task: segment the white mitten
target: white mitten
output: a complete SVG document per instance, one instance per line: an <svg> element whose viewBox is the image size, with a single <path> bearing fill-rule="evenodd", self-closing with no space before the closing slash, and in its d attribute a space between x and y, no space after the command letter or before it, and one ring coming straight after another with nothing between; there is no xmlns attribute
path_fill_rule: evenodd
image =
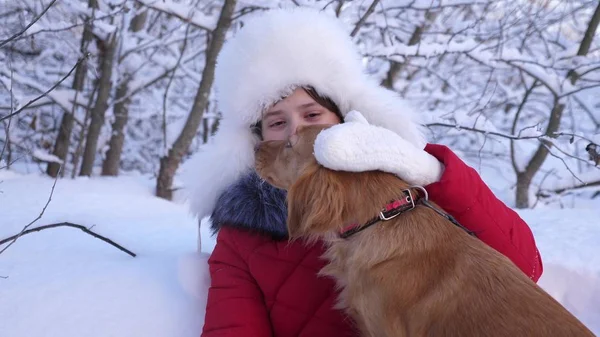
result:
<svg viewBox="0 0 600 337"><path fill-rule="evenodd" d="M423 186L439 181L443 171L443 165L433 156L404 139L392 131L369 123L359 111L351 111L346 115L344 123L333 126L321 132L316 139L314 149L315 157L320 164L332 170L358 172L378 170L394 174L404 180L409 184Z"/></svg>

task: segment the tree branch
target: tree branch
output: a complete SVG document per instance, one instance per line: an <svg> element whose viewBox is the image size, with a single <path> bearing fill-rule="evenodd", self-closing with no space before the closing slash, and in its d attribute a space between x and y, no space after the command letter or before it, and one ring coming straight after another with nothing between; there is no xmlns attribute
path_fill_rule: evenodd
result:
<svg viewBox="0 0 600 337"><path fill-rule="evenodd" d="M181 13L161 7L159 3L164 2L164 0L156 1L152 2L148 0L135 0L139 3L147 7L160 12L176 17L181 20L197 28L210 32L212 31L212 27L205 26L198 23L193 20L194 13L188 13L188 18ZM158 1L159 5L155 5Z"/></svg>
<svg viewBox="0 0 600 337"><path fill-rule="evenodd" d="M580 56L587 55L591 46L593 40L598 26L600 23L600 1L598 4L585 32L584 37L581 42L577 55ZM572 84L576 84L575 83L581 75L578 75L573 69L569 74Z"/></svg>
<svg viewBox="0 0 600 337"><path fill-rule="evenodd" d="M185 32L185 35L179 56L167 83L163 97L163 104L162 124L163 134L164 148L165 154L168 150L167 127L167 112L168 94L174 78L175 76L176 70L180 65L182 59L187 47L188 40L188 36L191 25L187 24Z"/></svg>
<svg viewBox="0 0 600 337"><path fill-rule="evenodd" d="M586 137L571 133L565 132L556 132L548 134L544 134L531 136L523 136L507 134L492 131L484 130L466 126L456 125L445 123L429 123L424 125L428 127L435 126L451 128L462 130L470 131L487 135L492 135L512 140L528 140L537 139L541 140L547 137L555 138L563 136L566 136L574 138L578 138L595 144L595 142Z"/></svg>
<svg viewBox="0 0 600 337"><path fill-rule="evenodd" d="M584 183L571 169L565 161L565 160L552 152L551 149L552 144L551 143L547 143L542 141L542 144L539 146L542 146L546 148L548 154L560 160L568 171L570 172L573 177L583 184ZM556 145L555 148L557 148Z"/></svg>
<svg viewBox="0 0 600 337"><path fill-rule="evenodd" d="M102 16L96 17L90 20L86 20L81 23L76 23L71 25L58 28L50 29L43 29L37 30L32 33L21 36L17 38L19 40L27 38L31 38L39 34L44 33L56 33L65 31L91 23L96 21L100 21L104 19L113 17L119 14L125 10L127 6L121 6L119 9L111 13Z"/></svg>
<svg viewBox="0 0 600 337"><path fill-rule="evenodd" d="M0 245L4 244L12 240L14 241L21 236L35 232L38 232L47 229L61 227L69 227L79 229L83 231L83 232L103 241L115 247L133 257L136 257L136 254L127 249L111 240L101 235L91 231L91 228L86 228L85 226L71 223L69 222L63 222L54 224L40 226L28 229L18 234L2 240L0 240Z"/></svg>
<svg viewBox="0 0 600 337"><path fill-rule="evenodd" d="M5 130L6 138L1 152L0 153L0 162L1 162L5 152L8 147L9 152L7 161L7 167L10 167L10 161L11 151L9 143L10 143L10 133L9 135L12 118L8 118L8 125L5 125ZM13 70L11 67L11 79L9 91L10 93L10 111L12 112L14 107L13 106L14 99L13 92Z"/></svg>
<svg viewBox="0 0 600 337"><path fill-rule="evenodd" d="M43 215L50 202L51 202L54 191L58 178L59 175L57 175L53 183L49 197L47 201L39 215L32 221L21 230L21 232L15 235L8 239L0 241L0 245L1 245L9 241L11 241L8 245L1 250L0 249L0 254L1 254L5 251L13 244L27 231L29 227L39 220ZM59 172L62 168L62 165L60 169L59 167Z"/></svg>
<svg viewBox="0 0 600 337"><path fill-rule="evenodd" d="M516 128L522 111L530 95L533 91L537 84L537 81L534 81L530 88L526 89L523 99L518 108L514 118L511 130L511 134L514 134L516 132ZM516 162L515 153L515 145L513 139L510 142L510 151L511 163L516 174L521 171L520 170ZM525 84L525 81L522 82Z"/></svg>
<svg viewBox="0 0 600 337"><path fill-rule="evenodd" d="M58 87L61 83L67 79L78 66L78 65L89 57L89 53L80 58L77 62L65 76L56 83L49 89L41 95L31 100L26 104L17 110L18 111L13 112L6 116L0 117L0 121L10 118L18 114L35 102L44 97L53 90Z"/></svg>
<svg viewBox="0 0 600 337"><path fill-rule="evenodd" d="M48 6L36 17L23 29L9 38L0 42L0 48L15 39L21 35L26 31L42 17L57 0L52 0Z"/></svg>
<svg viewBox="0 0 600 337"><path fill-rule="evenodd" d="M357 34L361 27L372 13L379 2L381 0L374 0L369 7L365 13L359 20L350 35L352 37L353 37Z"/></svg>
<svg viewBox="0 0 600 337"><path fill-rule="evenodd" d="M600 180L597 181L580 183L581 184L576 184L572 186L563 188L556 189L551 191L555 193L562 193L566 191L579 189L589 187L596 186L600 186Z"/></svg>

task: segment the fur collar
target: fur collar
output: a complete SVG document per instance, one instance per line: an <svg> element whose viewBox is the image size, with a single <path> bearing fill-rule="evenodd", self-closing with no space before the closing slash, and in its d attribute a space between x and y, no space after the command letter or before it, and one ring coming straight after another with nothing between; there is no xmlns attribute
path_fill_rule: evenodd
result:
<svg viewBox="0 0 600 337"><path fill-rule="evenodd" d="M216 204L211 216L213 232L217 232L223 226L250 230L261 234L265 234L279 240L287 238L287 229L286 222L287 216L286 191L274 187L263 180L253 171L251 173L244 175L222 193L217 200Z"/></svg>

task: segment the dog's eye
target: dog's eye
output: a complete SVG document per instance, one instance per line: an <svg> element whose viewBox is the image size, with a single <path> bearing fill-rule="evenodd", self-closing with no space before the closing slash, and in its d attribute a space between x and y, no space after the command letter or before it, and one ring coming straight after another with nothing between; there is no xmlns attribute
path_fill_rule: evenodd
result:
<svg viewBox="0 0 600 337"><path fill-rule="evenodd" d="M292 148L292 145L291 140L288 140L288 141L285 146L287 148Z"/></svg>

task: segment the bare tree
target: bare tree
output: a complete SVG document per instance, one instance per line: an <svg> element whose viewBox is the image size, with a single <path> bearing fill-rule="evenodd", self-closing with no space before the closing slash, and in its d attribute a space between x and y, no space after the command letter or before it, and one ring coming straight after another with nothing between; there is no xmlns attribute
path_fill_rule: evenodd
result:
<svg viewBox="0 0 600 337"><path fill-rule="evenodd" d="M121 76L121 80L117 88L114 109L114 121L112 125L112 131L109 143L109 148L104 159L101 174L105 176L117 176L119 172L120 161L125 139L125 129L128 120L130 103L132 98L129 94L130 83L133 78L132 74L126 72ZM141 5L136 2L136 9L139 11L133 18L129 28L131 32L139 32L144 28L149 11L145 9L140 11Z"/></svg>
<svg viewBox="0 0 600 337"><path fill-rule="evenodd" d="M99 136L105 121L105 114L109 106L108 103L112 88L112 75L114 64L114 59L118 41L116 32L109 34L105 41L98 39L98 45L100 52L101 76L97 83L98 87L98 92L95 104L91 112L91 119L87 134L85 147L80 172L80 176L91 176L96 156Z"/></svg>
<svg viewBox="0 0 600 337"><path fill-rule="evenodd" d="M516 208L528 208L530 205L529 196L530 186L533 178L539 171L550 152L553 145L551 141L542 139L531 159L527 163L524 169L520 169L515 165L514 167L517 173L516 196ZM545 135L550 138L555 138L554 134L558 131L565 108L565 104L561 100L557 93L554 93L554 98ZM577 55L582 56L587 55L598 26L600 22L600 2L599 2L592 17L589 22L588 27L580 45ZM571 83L575 84L578 78L575 72L571 70ZM515 150L511 143L511 156L513 159ZM523 103L527 100L528 94L526 93Z"/></svg>
<svg viewBox="0 0 600 337"><path fill-rule="evenodd" d="M73 104L73 111L64 111L62 117L54 145L53 155L59 159L65 164L70 146L71 138L75 117L76 104ZM88 51L88 46L92 39L93 35L92 31L93 27L93 22L95 11L98 7L97 0L89 0L88 3L89 8L92 8L92 17L87 19L85 23L80 45L80 51L82 55L86 55ZM82 62L77 67L73 81L72 88L76 91L75 98L77 102L77 97L83 90L88 67L86 62ZM52 177L56 177L60 169L60 163L50 162L47 166L46 173ZM64 170L61 171L64 175Z"/></svg>
<svg viewBox="0 0 600 337"><path fill-rule="evenodd" d="M233 14L237 0L225 0L216 27L212 33L211 41L206 52L206 58L201 81L191 111L181 132L168 152L168 154L160 159L160 164L159 173L157 178L156 195L162 198L172 200L172 186L174 176L184 156L188 150L197 132L208 104L210 93L214 79L215 66L217 57L223 45L226 34L231 24Z"/></svg>

